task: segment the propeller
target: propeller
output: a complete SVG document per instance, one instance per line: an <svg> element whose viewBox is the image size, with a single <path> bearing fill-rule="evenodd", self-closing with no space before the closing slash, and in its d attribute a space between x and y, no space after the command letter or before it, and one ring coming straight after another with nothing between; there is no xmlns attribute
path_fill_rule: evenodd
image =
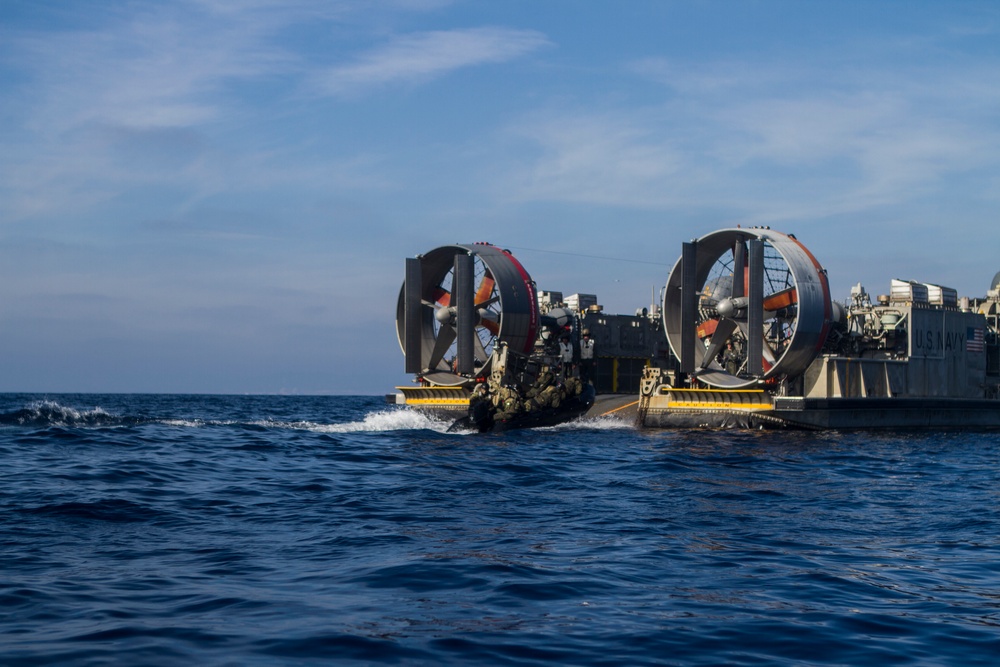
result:
<svg viewBox="0 0 1000 667"><path fill-rule="evenodd" d="M531 347L537 332L537 301L530 277L510 254L486 243L443 247L406 261L406 275L397 307L397 332L404 355L406 372L416 374L430 384L455 386L488 372L492 348L501 340L520 352Z"/></svg>
<svg viewBox="0 0 1000 667"><path fill-rule="evenodd" d="M793 237L768 230L749 228L723 230L685 244L664 291L663 317L668 340L680 362L680 370L696 377L710 385L725 388L751 387L779 373L801 373L815 356L826 333L826 316L829 294L825 274L808 251Z"/></svg>
<svg viewBox="0 0 1000 667"><path fill-rule="evenodd" d="M474 257L468 254L455 254L452 274L452 292L439 287L433 292L437 297L434 302L423 304L434 309L434 318L439 325L436 338L426 367L421 371L449 370L446 360L451 349L455 346L455 365L449 368L457 374L466 376L474 374L476 362L482 365L489 356L483 341L477 334L476 329L481 327L492 336L499 334L501 314L486 308L499 300L493 293L496 282L486 268L479 286L474 289L475 273Z"/></svg>
<svg viewBox="0 0 1000 667"><path fill-rule="evenodd" d="M763 338L763 279L764 275L763 252L763 242L756 238L749 240L749 247L742 237L738 237L732 251L733 256L732 295L716 302L715 309L719 317L710 328L703 325L702 330L710 335L700 364L694 373L698 375L708 371L727 345L733 343L732 337L738 330L747 344L745 373L754 379L762 375L763 357L765 344Z"/></svg>

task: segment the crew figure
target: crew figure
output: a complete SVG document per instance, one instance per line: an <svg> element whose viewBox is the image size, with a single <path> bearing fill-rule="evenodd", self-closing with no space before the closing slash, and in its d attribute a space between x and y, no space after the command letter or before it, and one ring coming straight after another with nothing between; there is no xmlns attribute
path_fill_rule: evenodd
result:
<svg viewBox="0 0 1000 667"><path fill-rule="evenodd" d="M484 382L476 385L470 397L470 404L472 403L489 400L489 393L487 385Z"/></svg>
<svg viewBox="0 0 1000 667"><path fill-rule="evenodd" d="M540 392L535 401L539 408L558 408L564 396L565 391L560 384L551 384Z"/></svg>
<svg viewBox="0 0 1000 667"><path fill-rule="evenodd" d="M722 355L723 359L723 365L727 372L732 375L736 375L739 369L740 363L739 357L735 349L734 349L732 341L727 341L725 350Z"/></svg>
<svg viewBox="0 0 1000 667"><path fill-rule="evenodd" d="M590 381L593 372L594 360L594 342L590 335L588 330L584 329L582 333L582 338L580 347L581 375L581 379L585 382Z"/></svg>
<svg viewBox="0 0 1000 667"><path fill-rule="evenodd" d="M560 356L562 367L563 377L568 377L572 375L573 363L573 347L568 336L564 336L559 340Z"/></svg>
<svg viewBox="0 0 1000 667"><path fill-rule="evenodd" d="M564 386L565 393L567 398L571 398L582 393L583 385L583 381L578 377L571 377L566 379Z"/></svg>
<svg viewBox="0 0 1000 667"><path fill-rule="evenodd" d="M497 399L495 403L496 407L496 413L494 416L495 421L508 421L522 412L524 408L524 403L518 391L512 387L502 386L497 393L496 391Z"/></svg>
<svg viewBox="0 0 1000 667"><path fill-rule="evenodd" d="M559 406L561 398L559 394L559 386L554 375L548 366L543 366L542 370L526 393L525 409L530 412L535 410Z"/></svg>

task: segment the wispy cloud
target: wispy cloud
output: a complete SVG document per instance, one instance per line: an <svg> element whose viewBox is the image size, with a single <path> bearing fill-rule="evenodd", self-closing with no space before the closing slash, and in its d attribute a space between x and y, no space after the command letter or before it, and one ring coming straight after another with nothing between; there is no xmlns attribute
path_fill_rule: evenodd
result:
<svg viewBox="0 0 1000 667"><path fill-rule="evenodd" d="M563 110L542 112L522 120L508 131L515 141L529 143L528 155L537 155L530 165L521 164L514 167L510 176L511 183L504 183L503 189L514 193L518 198L643 207L664 205L673 200L672 189L684 160L680 147L659 129L656 121L640 111L619 109L593 113Z"/></svg>
<svg viewBox="0 0 1000 667"><path fill-rule="evenodd" d="M432 31L400 36L380 47L360 56L351 64L337 66L315 78L316 87L325 94L342 95L394 83L422 83L462 68L486 64L506 62L523 56L548 44L547 38L538 31L489 27L444 31Z"/></svg>
<svg viewBox="0 0 1000 667"><path fill-rule="evenodd" d="M345 2L255 0L237 5L219 0L185 0L173 3L139 3L126 12L109 9L73 19L74 30L11 30L0 48L0 59L18 73L6 96L5 128L0 129L8 153L0 162L0 215L9 221L107 202L128 189L154 183L184 191L187 202L222 191L257 190L295 173L300 183L326 178L326 187L339 182L347 189L367 182L379 187L385 177L356 169L378 159L369 148L355 155L329 155L306 162L289 158L305 136L283 142L252 133L230 142L224 133L243 124L258 125L267 114L277 114L276 132L294 127L281 122L296 105L280 104L280 95L296 96L300 82L333 96L392 84L425 82L462 68L511 61L546 45L546 38L539 32L491 27L401 35L331 69L325 60L335 44L338 27L349 18L351 39L364 39L365 29L357 27L358 6ZM440 0L385 1L374 4L384 10L431 11L442 7ZM314 42L319 48L304 51L296 40L297 31L317 28L329 36ZM277 96L260 99L261 90L275 91Z"/></svg>
<svg viewBox="0 0 1000 667"><path fill-rule="evenodd" d="M216 15L186 16L174 6L151 9L123 19L110 14L101 28L61 32L19 34L8 46L10 56L30 78L31 91L37 93L33 106L32 129L58 131L91 122L138 127L190 126L212 120L220 114L220 99L212 97L232 82L282 73L292 67L292 56L265 38L275 28L246 14L238 22Z"/></svg>
<svg viewBox="0 0 1000 667"><path fill-rule="evenodd" d="M811 219L900 202L938 188L963 171L1000 164L1000 132L988 111L1000 103L997 88L984 84L1000 75L995 65L907 70L842 72L832 81L822 66L783 66L764 63L719 64L686 68L663 61L646 60L628 68L663 85L662 103L633 106L607 103L597 109L566 105L522 117L507 133L528 144L501 187L520 199L600 204L634 208L728 209L754 223L806 217Z"/></svg>

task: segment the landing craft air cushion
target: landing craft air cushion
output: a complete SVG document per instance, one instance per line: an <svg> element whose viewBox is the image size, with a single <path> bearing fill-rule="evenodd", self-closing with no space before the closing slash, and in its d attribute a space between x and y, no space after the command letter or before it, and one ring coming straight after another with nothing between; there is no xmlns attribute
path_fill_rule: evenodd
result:
<svg viewBox="0 0 1000 667"><path fill-rule="evenodd" d="M397 404L404 404L455 422L455 426L489 431L557 424L583 415L594 405L594 386L562 369L551 345L561 333L574 331L575 316L569 311L541 313L534 283L522 265L510 252L485 243L441 247L406 261L406 273L397 304L397 333L405 359L405 372L415 374L417 386L398 387L400 394L387 397Z"/></svg>
<svg viewBox="0 0 1000 667"><path fill-rule="evenodd" d="M631 315L606 315L592 294L562 298L561 292L537 292L533 280L511 253L486 244L444 246L406 262L406 277L397 306L397 330L408 373L415 375L416 386L402 387L387 399L484 431L559 423L578 416L614 413L647 428L719 427L728 428L1000 428L1000 271L995 275L985 298L958 298L955 289L916 281L892 279L888 293L872 299L861 284L854 285L849 301L833 301L825 268L795 236L764 228L723 229L686 243L661 292L661 302ZM540 401L538 382L559 365L558 340L567 336L579 353L580 332L590 329L599 351L592 375L578 385L564 372L557 373L559 387Z"/></svg>
<svg viewBox="0 0 1000 667"><path fill-rule="evenodd" d="M666 366L645 369L638 408L638 424L647 427L782 427L824 429L951 428L1000 428L1000 346L998 342L1000 272L983 299L958 298L955 289L914 281L892 280L890 291L872 301L862 285L853 287L850 302L832 302L826 272L808 249L793 236L768 229L721 229L684 245L663 292L663 325L675 360Z"/></svg>

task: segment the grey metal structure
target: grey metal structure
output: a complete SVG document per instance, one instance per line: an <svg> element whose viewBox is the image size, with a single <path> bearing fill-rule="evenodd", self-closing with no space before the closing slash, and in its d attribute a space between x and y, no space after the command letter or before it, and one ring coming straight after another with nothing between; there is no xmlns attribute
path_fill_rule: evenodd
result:
<svg viewBox="0 0 1000 667"><path fill-rule="evenodd" d="M502 343L516 352L526 354L531 351L538 333L539 314L534 285L531 278L518 261L508 252L488 244L456 245L438 247L423 255L406 260L405 280L399 295L396 320L397 335L405 358L405 371L420 376L423 383L431 386L460 387L489 374L493 348Z"/></svg>
<svg viewBox="0 0 1000 667"><path fill-rule="evenodd" d="M690 373L709 386L730 389L754 387L773 377L802 373L809 364L825 338L831 306L826 275L809 252L794 237L770 230L737 228L718 231L684 245L683 255L669 275L663 299L663 322L669 344L680 361L681 372ZM722 355L728 350L731 357L728 370Z"/></svg>
<svg viewBox="0 0 1000 667"><path fill-rule="evenodd" d="M995 277L984 299L958 298L954 289L917 281L893 280L888 294L879 295L874 303L860 284L854 286L849 302L832 302L824 269L796 238L767 229L726 229L687 243L668 280L663 303L663 318L668 340L679 361L674 370L648 367L643 378L638 411L640 424L652 427L672 427L927 428L1000 428L1000 274Z"/></svg>
<svg viewBox="0 0 1000 667"><path fill-rule="evenodd" d="M476 422L479 428L492 420L493 429L549 424L577 416L579 408L599 404L610 410L635 402L645 365L667 361L668 351L657 306L638 310L635 315L605 315L594 294L537 293L531 276L510 252L485 243L446 245L405 261L405 278L397 302L396 327L406 371L414 376L413 386L396 386L397 393L386 395L387 402L411 407L444 419L461 419L463 414L481 415L484 401L489 401L489 419ZM587 359L583 359L584 336L588 336ZM552 383L555 393L545 390L543 383Z"/></svg>

